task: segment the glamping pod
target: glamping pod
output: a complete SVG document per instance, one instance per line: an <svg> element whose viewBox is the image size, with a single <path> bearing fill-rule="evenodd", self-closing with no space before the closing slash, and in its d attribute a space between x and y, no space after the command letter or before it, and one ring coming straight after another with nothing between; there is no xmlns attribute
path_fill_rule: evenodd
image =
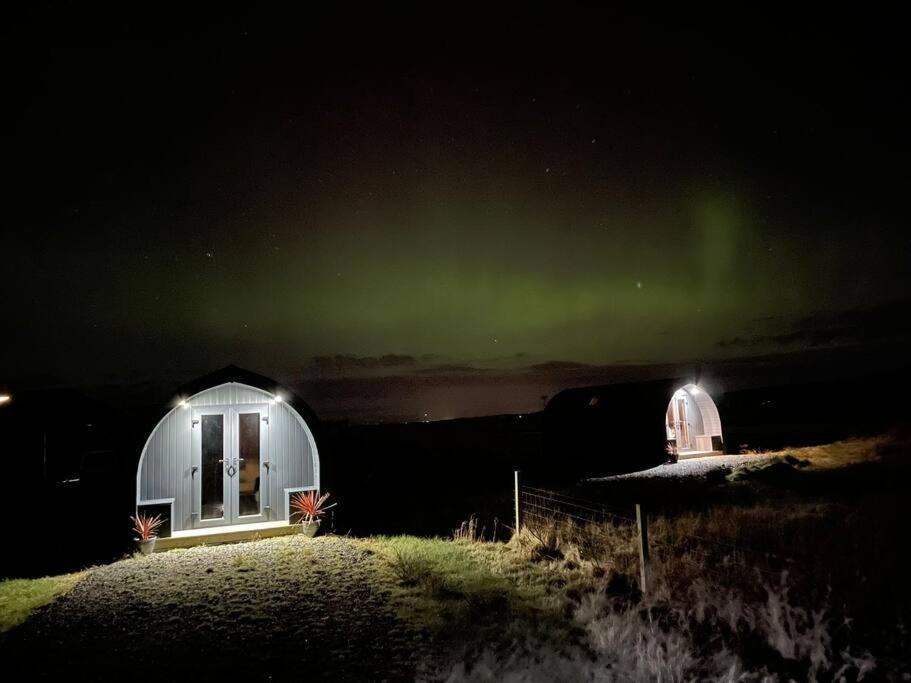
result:
<svg viewBox="0 0 911 683"><path fill-rule="evenodd" d="M208 529L220 532L287 526L291 493L320 489L320 461L314 433L315 416L295 395L269 379L232 366L200 379L181 389L173 407L164 415L148 435L139 460L136 478L136 511L160 514L166 521L162 536L194 535Z"/></svg>
<svg viewBox="0 0 911 683"><path fill-rule="evenodd" d="M548 462L560 462L568 477L591 476L642 469L682 457L692 457L723 452L721 421L716 405L705 388L684 380L661 380L656 381L567 389L553 396L545 408L545 449Z"/></svg>
<svg viewBox="0 0 911 683"><path fill-rule="evenodd" d="M691 382L676 390L668 403L665 423L668 453L681 458L723 453L723 446L720 417L716 405L707 392Z"/></svg>

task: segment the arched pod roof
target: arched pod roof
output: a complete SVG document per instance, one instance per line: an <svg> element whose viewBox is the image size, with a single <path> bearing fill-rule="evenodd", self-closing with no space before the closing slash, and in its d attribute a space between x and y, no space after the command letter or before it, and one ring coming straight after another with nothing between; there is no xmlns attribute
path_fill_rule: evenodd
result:
<svg viewBox="0 0 911 683"><path fill-rule="evenodd" d="M714 401L708 392L694 384L690 383L680 387L678 391L686 392L694 401L701 414L704 434L712 436L721 436L722 432L720 416Z"/></svg>
<svg viewBox="0 0 911 683"><path fill-rule="evenodd" d="M618 406L622 404L628 404L640 413L647 405L659 406L659 416L663 416L666 405L676 390L691 383L689 379L676 378L641 382L628 382L608 385L572 388L563 390L554 395L548 402L545 410L552 414L564 414L589 409L602 410L609 405Z"/></svg>
<svg viewBox="0 0 911 683"><path fill-rule="evenodd" d="M316 427L319 423L317 416L303 400L288 388L267 377L233 365L229 365L221 369L198 378L180 387L176 393L180 398L188 398L212 387L233 382L254 387L272 394L278 394L298 412L311 428Z"/></svg>
<svg viewBox="0 0 911 683"><path fill-rule="evenodd" d="M688 377L671 379L566 389L553 396L545 408L545 450L550 466L569 470L568 475L594 475L639 469L663 462L667 458L666 417L667 406L676 391L693 383Z"/></svg>

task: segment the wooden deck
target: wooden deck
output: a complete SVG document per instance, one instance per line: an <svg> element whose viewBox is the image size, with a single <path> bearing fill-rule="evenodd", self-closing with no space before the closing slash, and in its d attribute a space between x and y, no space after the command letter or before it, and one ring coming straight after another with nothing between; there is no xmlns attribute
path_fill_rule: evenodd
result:
<svg viewBox="0 0 911 683"><path fill-rule="evenodd" d="M689 450L678 453L678 460L681 460L714 456L723 455L723 451L705 451Z"/></svg>
<svg viewBox="0 0 911 683"><path fill-rule="evenodd" d="M285 521L266 522L188 530L174 532L172 536L158 539L155 545L155 552L161 552L177 548L186 548L201 545L210 545L240 542L291 534L299 531L299 525L292 525Z"/></svg>

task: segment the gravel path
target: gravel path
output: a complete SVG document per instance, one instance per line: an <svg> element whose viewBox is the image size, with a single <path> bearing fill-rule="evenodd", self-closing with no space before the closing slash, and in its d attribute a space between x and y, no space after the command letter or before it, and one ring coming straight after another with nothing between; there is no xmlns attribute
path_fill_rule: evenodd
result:
<svg viewBox="0 0 911 683"><path fill-rule="evenodd" d="M97 568L61 599L41 609L0 641L3 680L138 680L256 681L307 680L361 681L413 679L419 639L394 616L376 556L348 539L333 537L306 539L298 535L250 543L198 548L133 558Z"/></svg>
<svg viewBox="0 0 911 683"><path fill-rule="evenodd" d="M703 477L714 471L723 469L729 471L733 470L738 465L751 461L758 461L770 456L752 454L750 455L724 455L708 456L681 460L675 464L666 464L643 471L590 479L589 481L596 482L618 481L639 479L662 478L679 479Z"/></svg>

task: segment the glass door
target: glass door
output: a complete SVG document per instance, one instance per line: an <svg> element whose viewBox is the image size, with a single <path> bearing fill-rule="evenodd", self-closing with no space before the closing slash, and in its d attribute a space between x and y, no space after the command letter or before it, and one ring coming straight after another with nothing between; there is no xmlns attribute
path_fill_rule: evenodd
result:
<svg viewBox="0 0 911 683"><path fill-rule="evenodd" d="M231 479L233 508L232 513L232 524L265 521L268 517L265 497L267 468L265 464L267 428L268 424L268 406L236 406L233 412L236 438L236 472Z"/></svg>
<svg viewBox="0 0 911 683"><path fill-rule="evenodd" d="M227 474L227 465L230 453L229 424L227 411L223 408L194 409L192 417L192 429L193 463L195 470L194 494L196 501L193 507L196 522L194 526L214 526L226 524L230 518L229 500L230 496L230 483Z"/></svg>
<svg viewBox="0 0 911 683"><path fill-rule="evenodd" d="M690 450L689 435L689 426L687 420L686 400L684 396L677 399L677 412L678 416L677 425L677 441L678 449L683 450Z"/></svg>
<svg viewBox="0 0 911 683"><path fill-rule="evenodd" d="M195 527L203 527L268 521L268 503L266 499L268 467L266 460L268 425L268 405L236 405L232 406L194 409L192 417L192 460L195 481L193 486Z"/></svg>

